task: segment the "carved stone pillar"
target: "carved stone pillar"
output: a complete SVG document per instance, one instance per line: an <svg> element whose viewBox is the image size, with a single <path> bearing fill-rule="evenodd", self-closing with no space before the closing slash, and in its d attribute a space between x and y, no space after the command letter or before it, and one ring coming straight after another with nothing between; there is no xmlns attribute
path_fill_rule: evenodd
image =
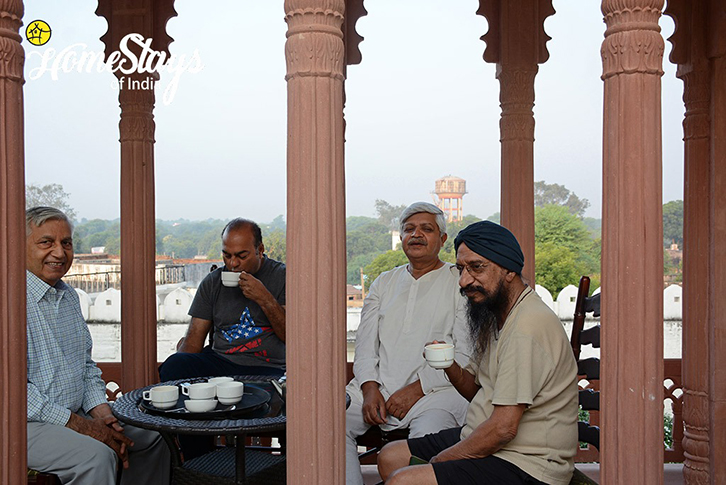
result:
<svg viewBox="0 0 726 485"><path fill-rule="evenodd" d="M533 112L535 94L534 83L538 69L536 61L526 67L502 65L497 65L497 77L500 83L501 118L500 122L501 144L501 223L513 232L521 244L525 259L525 266L522 274L532 287L535 283L534 216L534 136L535 122Z"/></svg>
<svg viewBox="0 0 726 485"><path fill-rule="evenodd" d="M545 43L550 39L544 32L544 19L555 13L550 0L479 0L478 14L486 17L489 23L489 31L481 38L488 44L483 57L485 61L497 64L497 78L500 82L500 98L502 113L500 124L501 140L501 223L515 234L522 248L526 260L522 275L533 287L535 282L534 218L534 129L535 123L533 114L535 77L538 71L538 64L546 61L549 56Z"/></svg>
<svg viewBox="0 0 726 485"><path fill-rule="evenodd" d="M601 50L604 86L602 278L602 316L603 322L601 398L601 483L663 483L663 292L661 114L661 81L664 44L658 23L664 0L603 0L602 9L607 27Z"/></svg>
<svg viewBox="0 0 726 485"><path fill-rule="evenodd" d="M288 245L287 315L288 423L288 467L297 484L344 484L345 302L345 197L343 121L344 46L341 28L345 9L343 0L286 0L284 4L288 28L285 52L287 65L288 103L287 192L288 238L295 243Z"/></svg>
<svg viewBox="0 0 726 485"><path fill-rule="evenodd" d="M158 381L156 341L157 316L156 311L155 257L155 242L154 131L153 111L155 97L151 80L158 80L158 73L140 75L136 73L124 75L119 70L121 119L119 123L121 150L121 328L123 375L123 390L135 389ZM169 54L168 48L171 39L165 30L166 22L175 15L174 0L99 0L96 14L107 21L108 29L101 39L104 43L106 56L119 49L119 43L127 34L137 33L148 39L152 39L151 49ZM139 58L140 48L130 42L129 47Z"/></svg>
<svg viewBox="0 0 726 485"><path fill-rule="evenodd" d="M684 437L682 442L685 456L683 472L686 484L710 484L709 431L710 427L709 404L709 362L710 358L709 331L712 312L709 307L710 291L709 258L712 230L710 184L711 179L710 158L711 105L710 68L706 56L707 33L705 3L699 0L670 0L666 12L676 20L678 28L671 39L673 46L671 61L678 64L677 76L684 81L684 100L686 109L684 123L684 172L683 321L682 355Z"/></svg>
<svg viewBox="0 0 726 485"><path fill-rule="evenodd" d="M0 343L0 367L3 373L0 385L0 484L26 483L26 427L27 407L26 387L27 378L25 255L25 211L23 81L24 52L18 31L22 24L23 4L21 0L0 0Z"/></svg>
<svg viewBox="0 0 726 485"><path fill-rule="evenodd" d="M121 178L121 292L122 296L121 307L122 322L121 329L122 345L123 381L126 389L133 389L158 381L156 335L157 323L155 269L155 240L154 134L155 128L153 113L155 98L153 89L132 89L130 84L120 88L119 99L121 109L120 130ZM146 76L132 80L141 82Z"/></svg>
<svg viewBox="0 0 726 485"><path fill-rule="evenodd" d="M709 37L708 56L711 67L711 142L712 150L710 162L712 176L710 190L712 201L710 208L713 231L710 242L709 269L711 273L710 306L713 312L710 319L709 333L710 357L708 372L710 383L710 417L709 438L710 442L709 459L711 466L711 484L726 484L726 463L723 458L726 454L726 375L726 302L724 296L726 289L726 4L721 0L709 0L708 27Z"/></svg>
<svg viewBox="0 0 726 485"><path fill-rule="evenodd" d="M679 66L678 75L684 82L684 98L686 109L684 124L684 196L683 323L682 354L684 426L684 474L687 483L708 483L709 469L709 405L708 401L709 379L708 371L710 353L707 345L709 332L709 249L712 226L710 222L709 198L710 178L709 158L710 124L709 114L710 96L708 66L704 61L688 66Z"/></svg>

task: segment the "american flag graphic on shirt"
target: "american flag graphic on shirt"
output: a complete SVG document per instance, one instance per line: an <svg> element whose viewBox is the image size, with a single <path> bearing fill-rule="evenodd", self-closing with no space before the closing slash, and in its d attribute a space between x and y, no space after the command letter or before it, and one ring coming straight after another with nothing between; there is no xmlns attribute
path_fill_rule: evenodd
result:
<svg viewBox="0 0 726 485"><path fill-rule="evenodd" d="M231 343L236 340L244 340L251 339L271 329L270 327L260 327L256 326L254 321L250 314L248 306L246 307L241 316L239 322L228 329L222 330L222 334L227 341Z"/></svg>

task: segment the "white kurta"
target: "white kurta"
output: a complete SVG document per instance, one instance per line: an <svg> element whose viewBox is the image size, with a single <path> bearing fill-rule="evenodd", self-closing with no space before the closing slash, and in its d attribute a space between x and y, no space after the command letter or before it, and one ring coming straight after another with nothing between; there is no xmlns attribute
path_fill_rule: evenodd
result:
<svg viewBox="0 0 726 485"><path fill-rule="evenodd" d="M446 391L451 394L452 408L459 404L467 405L445 378L444 370L435 370L427 364L422 356L424 344L433 340L453 342L456 348L455 359L462 367L466 365L471 354L466 321L465 298L459 293L458 278L450 263L445 263L443 267L428 273L415 280L405 265L381 274L372 285L364 303L360 324L356 336L356 349L354 367L355 377L347 387L360 394L360 385L368 381L379 382L381 392L386 399L396 391L419 379L425 395L415 407L437 392ZM393 428L401 426L396 418L389 417L389 423Z"/></svg>
<svg viewBox="0 0 726 485"><path fill-rule="evenodd" d="M471 351L467 331L465 298L459 294L458 277L448 262L443 267L425 274L417 280L407 271L407 264L381 274L372 285L365 301L357 334L354 368L355 377L345 389L352 399L346 414L346 485L362 485L363 481L358 463L355 439L370 427L362 418L363 397L360 385L369 381L378 381L382 395L386 400L396 391L419 379L424 395L401 420L389 415L381 429L410 428L410 437L417 437L463 424L468 403L445 378L444 371L431 368L422 357L424 344L435 340L453 343L456 348L455 359L463 368L468 362Z"/></svg>

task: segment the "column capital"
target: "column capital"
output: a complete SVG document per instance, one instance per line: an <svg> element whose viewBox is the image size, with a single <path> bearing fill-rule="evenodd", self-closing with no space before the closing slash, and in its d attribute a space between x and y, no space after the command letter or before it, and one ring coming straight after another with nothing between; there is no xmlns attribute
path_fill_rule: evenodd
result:
<svg viewBox="0 0 726 485"><path fill-rule="evenodd" d="M95 12L97 16L103 17L108 22L108 28L106 32L100 39L104 44L106 58L112 52L117 51L121 38L130 33L138 33L147 38L152 38L151 48L156 51L165 53L169 56L169 46L173 39L166 33L166 25L169 19L177 15L174 6L174 0L98 0L98 6Z"/></svg>
<svg viewBox="0 0 726 485"><path fill-rule="evenodd" d="M551 0L479 0L479 7L476 14L486 18L489 24L489 31L480 38L487 44L482 58L488 63L500 63L508 61L507 50L516 52L516 57L534 63L545 63L549 57L546 44L551 39L544 30L544 20L555 13ZM530 34L526 37L520 36L522 29L529 29Z"/></svg>
<svg viewBox="0 0 726 485"><path fill-rule="evenodd" d="M345 0L345 7L344 41L346 50L345 53L346 65L351 65L360 64L362 60L362 55L359 46L364 39L356 30L357 21L362 17L367 15L368 13L364 5L364 0Z"/></svg>
<svg viewBox="0 0 726 485"><path fill-rule="evenodd" d="M121 117L119 125L121 142L130 141L138 141L154 143L155 124L153 113L155 101L155 95L153 89L135 89L131 87L125 87L120 90L119 95L119 101L121 109Z"/></svg>
<svg viewBox="0 0 726 485"><path fill-rule="evenodd" d="M344 51L342 26L344 20L345 4L344 0L285 0L285 19L288 25L287 38L285 48L287 68L286 81L298 77L328 77L338 79L344 79L343 64L343 57Z"/></svg>
<svg viewBox="0 0 726 485"><path fill-rule="evenodd" d="M664 43L658 23L663 5L663 0L602 0L602 11L607 28L601 50L601 54L603 62L603 80L616 75L638 73L663 75L662 62L664 47Z"/></svg>
<svg viewBox="0 0 726 485"><path fill-rule="evenodd" d="M24 7L21 0L0 0L0 79L7 79L17 82L22 82L23 78L23 69L25 57L24 50L21 45L22 37L18 32L22 25L22 18L24 11Z"/></svg>
<svg viewBox="0 0 726 485"><path fill-rule="evenodd" d="M501 136L500 141L520 140L534 142L534 134L535 122L532 111L535 97L534 82L538 71L536 63L533 69L508 69L498 64L496 76L500 83L500 102L502 110L502 117L500 122Z"/></svg>

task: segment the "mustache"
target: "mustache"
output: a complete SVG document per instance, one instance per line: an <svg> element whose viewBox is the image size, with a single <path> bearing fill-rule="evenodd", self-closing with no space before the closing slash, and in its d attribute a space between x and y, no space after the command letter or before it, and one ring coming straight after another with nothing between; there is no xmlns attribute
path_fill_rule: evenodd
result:
<svg viewBox="0 0 726 485"><path fill-rule="evenodd" d="M486 295L487 293L482 286L478 285L470 284L466 286L461 288L460 289L460 294L463 296L467 296L466 293L477 292Z"/></svg>

